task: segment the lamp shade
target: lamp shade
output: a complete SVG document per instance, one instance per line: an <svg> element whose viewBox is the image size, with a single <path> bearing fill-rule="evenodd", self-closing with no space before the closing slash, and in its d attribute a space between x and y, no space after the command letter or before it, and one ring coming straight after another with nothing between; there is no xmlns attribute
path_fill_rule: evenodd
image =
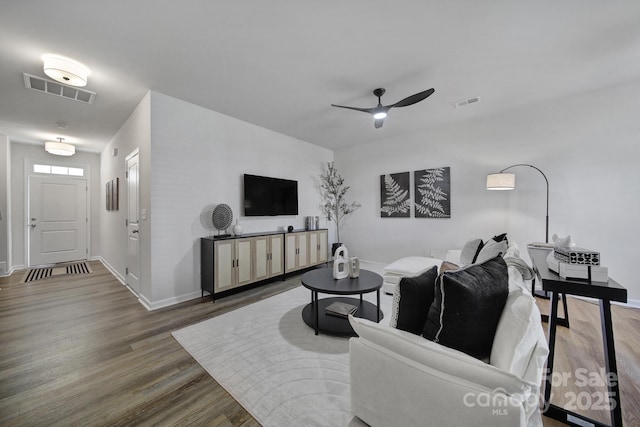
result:
<svg viewBox="0 0 640 427"><path fill-rule="evenodd" d="M515 187L515 174L507 173L495 173L487 175L486 186L486 190L513 190Z"/></svg>
<svg viewBox="0 0 640 427"><path fill-rule="evenodd" d="M66 156L71 156L75 154L75 146L70 144L61 142L47 141L45 144L45 150L50 153L55 155Z"/></svg>
<svg viewBox="0 0 640 427"><path fill-rule="evenodd" d="M59 56L47 54L42 57L44 64L44 73L51 78L61 83L79 87L86 86L89 72L89 69L80 63L71 59Z"/></svg>

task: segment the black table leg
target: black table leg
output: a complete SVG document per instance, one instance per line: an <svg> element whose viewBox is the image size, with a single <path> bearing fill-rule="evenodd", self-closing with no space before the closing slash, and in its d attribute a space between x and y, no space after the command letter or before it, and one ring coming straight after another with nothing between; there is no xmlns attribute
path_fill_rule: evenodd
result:
<svg viewBox="0 0 640 427"><path fill-rule="evenodd" d="M549 352L547 360L547 364L545 381L544 402L543 412L547 410L550 404L554 358L556 334L557 322L558 301L559 295L557 292L551 292L551 311L548 324L548 341Z"/></svg>
<svg viewBox="0 0 640 427"><path fill-rule="evenodd" d="M380 321L380 292L379 288L376 292L377 296L377 317L377 323L381 322Z"/></svg>
<svg viewBox="0 0 640 427"><path fill-rule="evenodd" d="M600 300L600 311L605 361L607 372L607 378L609 394L609 400L611 407L611 415L612 427L619 427L623 426L620 399L619 382L616 359L612 322L610 300Z"/></svg>
<svg viewBox="0 0 640 427"><path fill-rule="evenodd" d="M315 310L315 335L318 335L319 331L318 329L319 327L319 309L318 296L318 292L314 291L312 293L313 303Z"/></svg>

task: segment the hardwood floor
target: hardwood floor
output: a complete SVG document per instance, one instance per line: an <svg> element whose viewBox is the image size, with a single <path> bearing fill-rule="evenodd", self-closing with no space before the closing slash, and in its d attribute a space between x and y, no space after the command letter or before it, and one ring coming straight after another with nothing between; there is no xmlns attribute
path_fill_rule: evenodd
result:
<svg viewBox="0 0 640 427"><path fill-rule="evenodd" d="M57 425L172 425L255 426L259 424L171 337L171 331L218 315L297 286L299 282L294 278L225 298L213 304L210 299L196 300L151 313L98 262L90 262L94 274L51 278L26 284L19 283L25 272L18 272L8 278L0 278L0 426ZM596 371L604 364L597 305L570 298L571 329L559 328L556 365L559 371L573 372L581 366ZM640 426L640 311L615 306L613 311L625 426ZM567 392L599 392L597 387L574 387L569 385L555 390L554 403L561 402ZM607 413L585 413L590 416L608 422ZM544 418L545 427L561 424Z"/></svg>
<svg viewBox="0 0 640 427"><path fill-rule="evenodd" d="M0 280L0 425L180 425L253 426L260 425L169 335L172 331L297 286L298 280L279 282L212 303L210 299L196 300L166 309L150 312L98 262L90 262L94 274L41 280L28 284L19 284L24 271Z"/></svg>

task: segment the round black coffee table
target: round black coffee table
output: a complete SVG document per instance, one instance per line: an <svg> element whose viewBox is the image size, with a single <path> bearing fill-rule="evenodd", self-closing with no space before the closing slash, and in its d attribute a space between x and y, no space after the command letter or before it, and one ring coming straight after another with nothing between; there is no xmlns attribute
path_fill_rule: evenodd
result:
<svg viewBox="0 0 640 427"><path fill-rule="evenodd" d="M333 268L318 268L302 274L301 281L303 286L311 290L311 303L303 308L302 317L305 323L314 329L317 336L319 331L329 334L345 336L357 336L346 318L326 314L324 308L337 301L357 306L357 310L354 316L378 322L384 317L380 307L380 290L383 280L381 276L368 270L360 270L359 277L355 278L333 279ZM363 294L375 291L377 296L377 306L363 299ZM337 295L360 295L361 298L337 297L318 299L318 293Z"/></svg>

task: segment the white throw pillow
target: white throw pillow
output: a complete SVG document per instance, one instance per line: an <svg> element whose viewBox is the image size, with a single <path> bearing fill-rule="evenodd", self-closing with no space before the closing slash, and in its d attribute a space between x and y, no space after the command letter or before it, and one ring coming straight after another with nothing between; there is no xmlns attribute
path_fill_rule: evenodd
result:
<svg viewBox="0 0 640 427"><path fill-rule="evenodd" d="M472 264L479 253L483 245L483 240L479 238L475 238L468 241L463 247L460 254L460 261L462 265Z"/></svg>
<svg viewBox="0 0 640 427"><path fill-rule="evenodd" d="M532 296L521 288L517 287L510 292L498 325L494 339L490 359L492 365L523 378L539 339L539 334L541 326L540 313Z"/></svg>
<svg viewBox="0 0 640 427"><path fill-rule="evenodd" d="M481 249L476 258L475 263L480 264L486 261L495 257L500 254L504 255L507 251L508 245L506 240L498 241L492 240L494 239L489 239L484 245Z"/></svg>

